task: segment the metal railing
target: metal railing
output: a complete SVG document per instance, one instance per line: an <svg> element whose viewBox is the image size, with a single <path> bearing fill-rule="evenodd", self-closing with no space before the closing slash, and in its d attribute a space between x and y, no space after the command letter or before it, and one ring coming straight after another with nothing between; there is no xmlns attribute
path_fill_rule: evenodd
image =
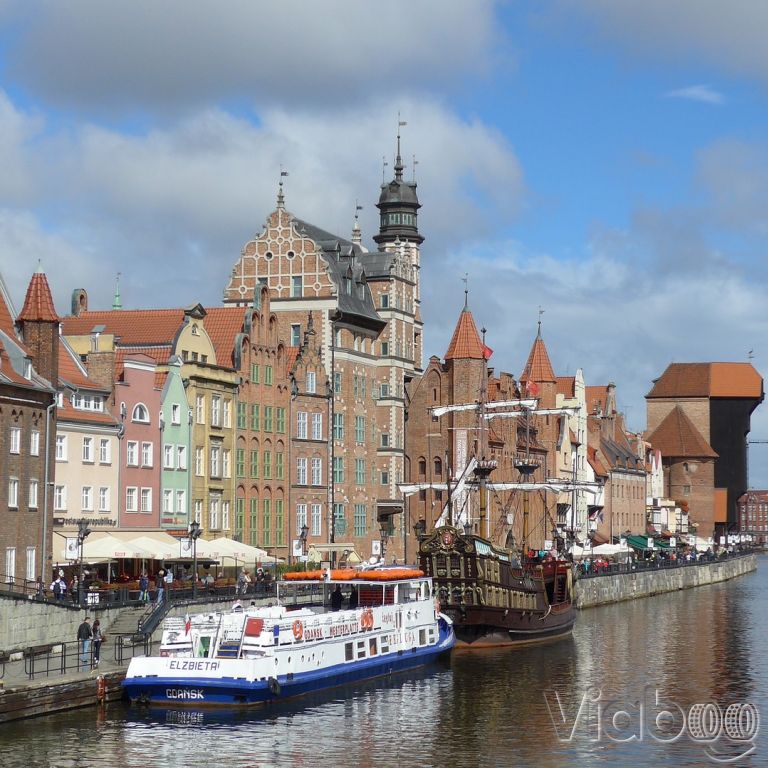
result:
<svg viewBox="0 0 768 768"><path fill-rule="evenodd" d="M713 554L702 554L694 560L687 560L680 558L673 560L669 559L647 560L641 559L619 563L613 562L595 562L598 558L590 561L589 570L584 570L580 563L573 563L578 579L594 578L619 574L648 571L654 571L679 568L696 567L754 554L755 550L743 551L723 554L717 556Z"/></svg>

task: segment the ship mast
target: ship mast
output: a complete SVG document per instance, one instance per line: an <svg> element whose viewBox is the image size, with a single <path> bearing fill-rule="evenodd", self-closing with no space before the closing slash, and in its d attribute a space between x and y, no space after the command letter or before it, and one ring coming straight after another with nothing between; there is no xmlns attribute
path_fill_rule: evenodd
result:
<svg viewBox="0 0 768 768"><path fill-rule="evenodd" d="M488 449L486 409L488 396L487 387L488 372L485 340L486 328L482 328L483 361L482 376L480 391L480 399L478 411L479 421L479 441L477 462L474 472L479 484L479 535L489 537L487 507L487 479L497 465L496 461L488 458Z"/></svg>
<svg viewBox="0 0 768 768"><path fill-rule="evenodd" d="M531 409L525 408L525 415L526 429L525 450L525 454L518 454L514 462L517 469L521 476L521 482L530 482L531 476L539 466L536 457L532 457L530 451L530 422L532 415ZM523 493L523 521L521 551L524 560L527 552L527 542L529 534L529 493Z"/></svg>

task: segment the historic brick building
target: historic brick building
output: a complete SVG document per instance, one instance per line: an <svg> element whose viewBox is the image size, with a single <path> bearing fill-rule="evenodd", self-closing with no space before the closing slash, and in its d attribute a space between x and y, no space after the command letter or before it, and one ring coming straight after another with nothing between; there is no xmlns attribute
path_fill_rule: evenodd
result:
<svg viewBox="0 0 768 768"><path fill-rule="evenodd" d="M762 376L748 363L674 363L669 365L647 395L647 440L662 451L668 495L672 499L690 502L690 525L697 525L697 535L704 538L724 535L738 526L737 500L745 492L747 484L747 460L746 439L750 429L750 415L764 398Z"/></svg>
<svg viewBox="0 0 768 768"><path fill-rule="evenodd" d="M763 545L768 541L768 490L750 490L739 498L738 502L739 524L739 531L752 536L754 542Z"/></svg>
<svg viewBox="0 0 768 768"><path fill-rule="evenodd" d="M59 353L58 320L45 274L39 269L30 280L22 310L15 319L12 301L0 277L0 506L5 522L0 531L0 549L3 555L2 572L5 580L34 582L46 578L51 549L52 499L48 491L48 482L53 476L56 421L55 385L58 377Z"/></svg>
<svg viewBox="0 0 768 768"><path fill-rule="evenodd" d="M249 307L259 286L268 286L279 337L294 347L300 346L310 321L332 389L329 462L330 488L319 526L310 526L318 541L335 542L338 534L366 558L377 548L382 526L388 539L387 552L402 557L403 504L396 486L404 477L404 443L405 385L422 371L422 323L420 313L420 235L417 224L419 204L415 182L404 181L399 139L394 179L382 185L379 198L380 228L374 239L380 250L372 252L365 249L356 219L350 239L335 235L300 219L286 209L281 183L276 210L270 214L262 233L245 244L224 291L225 305ZM304 500L296 500L290 513L293 520L303 513Z"/></svg>

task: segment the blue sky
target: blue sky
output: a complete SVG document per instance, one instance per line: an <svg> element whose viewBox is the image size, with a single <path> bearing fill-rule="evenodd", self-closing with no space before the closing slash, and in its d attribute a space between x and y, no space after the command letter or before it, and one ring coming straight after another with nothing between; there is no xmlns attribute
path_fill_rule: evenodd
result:
<svg viewBox="0 0 768 768"><path fill-rule="evenodd" d="M72 289L85 287L93 308L109 307L118 271L126 308L217 303L239 251L273 209L280 165L287 169L286 204L298 216L346 237L351 230L356 201L361 201L364 240L371 244L384 155L391 165L398 111L408 124L403 130L403 157L415 155L422 211L425 353L443 355L463 299L463 274L470 275L470 303L494 350L493 365L520 375L535 333L539 305L544 308L543 334L557 373L567 375L582 366L589 384L614 383L633 429L645 427L644 395L669 362L752 359L759 371L768 370L765 243L768 232L767 56L761 34L768 26L768 5L754 0L732 0L725 15L720 0L552 0L498 3L490 0L355 2L344 0L261 2L212 0L116 3L88 0L61 3L0 0L0 270L18 304L39 258L48 274L60 314L68 312ZM768 452L756 445L751 461L751 483L768 487ZM753 438L768 439L768 407L753 418Z"/></svg>

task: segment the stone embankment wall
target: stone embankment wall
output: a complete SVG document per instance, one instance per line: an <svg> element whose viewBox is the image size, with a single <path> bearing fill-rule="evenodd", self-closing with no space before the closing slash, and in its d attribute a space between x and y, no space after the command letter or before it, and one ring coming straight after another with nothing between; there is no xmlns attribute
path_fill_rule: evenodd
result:
<svg viewBox="0 0 768 768"><path fill-rule="evenodd" d="M576 580L575 597L577 607L586 608L661 594L729 580L755 570L757 566L755 554L715 562L654 570L642 570Z"/></svg>
<svg viewBox="0 0 768 768"><path fill-rule="evenodd" d="M19 597L15 598L0 599L0 651L19 653L26 648L33 646L76 642L77 629L86 615L92 620L99 617L103 632L110 635L110 626L121 611L135 611L137 623L143 609L125 608L115 608L81 609L74 605L53 605ZM167 615L174 616L184 616L187 610L194 613L210 611L227 610L231 605L233 597L223 602L199 603L189 607L184 604L175 605ZM152 638L159 639L160 629Z"/></svg>

